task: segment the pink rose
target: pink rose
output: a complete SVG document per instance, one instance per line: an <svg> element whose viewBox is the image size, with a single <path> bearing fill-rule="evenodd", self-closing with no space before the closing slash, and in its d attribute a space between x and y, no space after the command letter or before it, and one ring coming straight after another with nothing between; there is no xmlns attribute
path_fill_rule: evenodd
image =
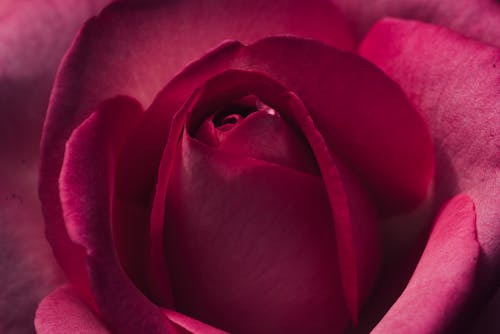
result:
<svg viewBox="0 0 500 334"><path fill-rule="evenodd" d="M494 2L479 2L464 12L464 3L430 6L376 0L371 6L345 1L280 1L267 2L219 1L214 3L149 1L116 3L83 26L59 68L43 130L39 190L49 243L69 283L53 291L39 306L35 323L38 333L224 333L364 333L439 333L459 330L494 331L500 261L498 215L498 146L499 76L497 67L500 39L497 31L500 9ZM457 32L428 23L387 18L374 22L384 14L421 19L449 27Z"/></svg>

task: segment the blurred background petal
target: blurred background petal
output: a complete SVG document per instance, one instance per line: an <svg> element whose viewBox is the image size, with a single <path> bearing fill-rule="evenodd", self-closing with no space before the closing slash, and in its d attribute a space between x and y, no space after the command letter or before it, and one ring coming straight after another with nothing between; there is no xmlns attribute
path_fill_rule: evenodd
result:
<svg viewBox="0 0 500 334"><path fill-rule="evenodd" d="M60 60L80 26L88 18L96 13L111 0L36 0L5 0L0 3L0 315L0 333L34 333L33 321L35 310L40 300L63 279L55 262L52 258L52 253L45 239L43 224L37 193L37 185L39 144L42 126L53 80Z"/></svg>

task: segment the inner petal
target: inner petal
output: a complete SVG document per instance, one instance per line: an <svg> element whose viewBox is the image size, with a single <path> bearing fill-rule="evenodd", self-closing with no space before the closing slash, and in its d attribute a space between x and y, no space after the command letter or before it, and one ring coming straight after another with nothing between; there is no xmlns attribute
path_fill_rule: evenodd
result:
<svg viewBox="0 0 500 334"><path fill-rule="evenodd" d="M335 240L328 199L321 178L260 160L232 155L210 147L190 138L185 133L173 167L166 200L165 253L171 279L175 310L232 333L340 333L347 327L348 319L337 265Z"/></svg>

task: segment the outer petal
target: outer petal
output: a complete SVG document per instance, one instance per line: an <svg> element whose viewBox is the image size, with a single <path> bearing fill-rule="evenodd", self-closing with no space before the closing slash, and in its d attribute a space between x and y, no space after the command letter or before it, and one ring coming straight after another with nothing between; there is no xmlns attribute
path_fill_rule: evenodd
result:
<svg viewBox="0 0 500 334"><path fill-rule="evenodd" d="M62 286L43 299L36 312L35 327L38 334L65 334L69 333L86 334L112 334L101 321L70 286Z"/></svg>
<svg viewBox="0 0 500 334"><path fill-rule="evenodd" d="M42 151L40 193L47 225L47 235L55 251L56 256L66 269L71 281L80 286L87 285L81 281L82 256L66 235L59 200L57 185L64 149L64 145L72 130L85 119L98 102L119 94L133 96L145 105L149 105L155 95L182 68L228 38L235 38L248 43L272 34L291 34L313 38L347 49L352 49L353 43L348 30L334 7L325 0L317 0L306 3L299 1L256 1L232 0L218 1L216 7L212 1L152 1L120 2L106 9L99 17L88 22L78 36L63 62L54 88L42 139ZM63 253L74 253L75 260L71 263L65 262Z"/></svg>
<svg viewBox="0 0 500 334"><path fill-rule="evenodd" d="M437 219L431 233L428 243L411 279L403 293L380 322L371 333L416 333L442 333L452 329L473 289L478 258L480 249L476 238L474 205L470 198L464 195L460 195L451 200L445 207Z"/></svg>
<svg viewBox="0 0 500 334"><path fill-rule="evenodd" d="M36 189L38 167L39 143L43 119L47 106L50 91L59 61L81 23L110 0L58 0L54 1L36 0L5 0L0 2L0 218L0 315L0 333L33 333L32 321L36 306L41 298L53 289L62 278L43 234L43 221Z"/></svg>
<svg viewBox="0 0 500 334"><path fill-rule="evenodd" d="M67 230L72 242L83 250L82 254L88 273L84 273L89 281L90 291L82 291L90 294L91 302L95 303L96 310L113 331L121 333L167 333L168 329L174 330L157 306L151 303L134 285L121 267L115 250L111 233L112 206L116 159L126 139L142 114L142 109L134 99L119 97L104 103L79 127L74 131L66 146L66 150L60 178L61 203Z"/></svg>
<svg viewBox="0 0 500 334"><path fill-rule="evenodd" d="M66 334L70 333L81 334L110 334L112 333L98 317L89 306L85 304L76 291L71 286L61 286L54 291L43 300L37 309L35 321L35 327L38 334ZM222 334L227 333L219 330L171 310L162 310L164 316L170 319L176 325L179 334Z"/></svg>
<svg viewBox="0 0 500 334"><path fill-rule="evenodd" d="M393 0L375 0L367 2L362 0L329 0L341 9L351 23L358 39L361 40L366 33L377 20L387 16L391 16L428 22L447 27L468 37L498 46L500 46L500 6L497 0L412 0L405 1Z"/></svg>
<svg viewBox="0 0 500 334"><path fill-rule="evenodd" d="M446 29L418 22L387 19L378 23L367 36L360 47L361 54L379 66L401 86L429 124L434 141L436 154L435 203L438 205L458 192L464 192L470 195L476 205L478 238L484 252L482 259L482 276L488 281L498 279L500 272L500 207L500 186L498 148L500 137L500 50L462 37Z"/></svg>

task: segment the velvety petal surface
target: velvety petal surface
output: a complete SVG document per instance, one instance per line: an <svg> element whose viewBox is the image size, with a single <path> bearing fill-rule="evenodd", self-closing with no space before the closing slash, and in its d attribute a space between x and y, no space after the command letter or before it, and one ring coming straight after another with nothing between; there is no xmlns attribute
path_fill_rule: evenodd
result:
<svg viewBox="0 0 500 334"><path fill-rule="evenodd" d="M42 300L36 312L35 327L38 334L64 334L68 333L83 334L112 334L86 303L79 297L77 292L69 286L63 286L58 288Z"/></svg>
<svg viewBox="0 0 500 334"><path fill-rule="evenodd" d="M467 194L474 200L476 206L478 239L482 247L480 276L487 282L498 280L500 273L500 214L499 208L500 188L498 149L500 134L500 50L496 48L463 37L447 29L419 22L393 19L385 19L374 26L360 47L361 54L376 64L397 82L398 82L429 125L434 141L436 160L436 174L434 188L434 203L438 205L460 191ZM481 289L489 284L480 284Z"/></svg>
<svg viewBox="0 0 500 334"><path fill-rule="evenodd" d="M169 329L174 330L157 306L150 302L135 286L120 265L113 241L111 228L115 167L117 156L126 140L142 115L142 109L135 99L124 97L118 97L101 104L99 108L73 132L66 145L66 150L59 181L60 187L62 209L69 238L81 249L90 290L85 292L89 293L88 299L95 304L95 309L113 331L121 333L167 333Z"/></svg>
<svg viewBox="0 0 500 334"><path fill-rule="evenodd" d="M375 22L384 17L389 16L411 19L427 22L446 27L464 35L493 45L500 46L500 4L495 0L410 0L406 1L392 0L375 0L367 2L362 0L329 0L335 4L348 19L352 26L358 40L361 40Z"/></svg>
<svg viewBox="0 0 500 334"><path fill-rule="evenodd" d="M79 26L89 17L110 1L106 0L67 1L63 0L52 1L36 0L5 0L0 3L0 209L0 311L0 333L33 333L33 318L36 307L40 299L49 292L63 279L44 236L43 221L37 194L37 182L39 147L42 124L57 66L63 54L68 47Z"/></svg>
<svg viewBox="0 0 500 334"><path fill-rule="evenodd" d="M459 329L453 327L471 295L473 288L480 249L477 241L475 224L476 220L474 204L467 195L459 195L447 203L437 218L432 230L426 247L409 283L399 298L371 333L375 334L382 333L444 333Z"/></svg>
<svg viewBox="0 0 500 334"><path fill-rule="evenodd" d="M321 0L309 2L280 0L276 1L219 1L215 7L212 2L196 1L140 1L120 2L109 7L100 14L98 18L89 21L81 31L63 61L54 88L42 140L42 151L40 193L47 225L47 234L58 258L73 283L84 286L82 268L82 256L66 234L60 206L57 185L65 143L72 130L85 119L96 104L105 99L120 94L132 95L144 105L149 105L153 98L168 81L185 66L229 38L250 42L269 35L278 34L292 34L317 39L344 49L353 49L352 38L342 18L330 3ZM63 253L73 253L75 261L65 263Z"/></svg>

